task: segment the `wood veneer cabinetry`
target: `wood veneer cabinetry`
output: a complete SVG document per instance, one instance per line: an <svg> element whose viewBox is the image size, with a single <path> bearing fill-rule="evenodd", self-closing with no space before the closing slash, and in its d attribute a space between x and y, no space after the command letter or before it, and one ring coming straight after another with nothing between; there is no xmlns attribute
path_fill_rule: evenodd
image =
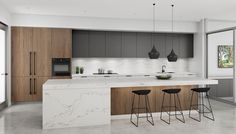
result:
<svg viewBox="0 0 236 134"><path fill-rule="evenodd" d="M43 83L51 77L51 60L53 57L58 58L70 58L72 45L71 42L71 30L65 29L38 28L22 27L12 27L12 59L12 97L13 101L38 101L42 100L42 87Z"/></svg>
<svg viewBox="0 0 236 134"><path fill-rule="evenodd" d="M70 29L52 29L52 57L55 58L62 58L60 57L67 58L71 58L72 56L72 30Z"/></svg>
<svg viewBox="0 0 236 134"><path fill-rule="evenodd" d="M111 114L113 115L130 114L131 110L132 100L133 96L132 91L135 90L147 89L151 90L151 93L148 95L150 103L151 111L154 112L159 112L161 111L160 107L161 108L163 93L161 90L165 89L176 88L181 88L181 89L180 95L179 93L181 105L183 110L188 110L190 105L190 97L191 93L190 89L194 87L193 86L189 86L185 85L187 86L183 86L159 87L139 87L119 88L112 88L111 91ZM166 95L166 97L164 103L165 105L169 105L169 95ZM144 106L144 99L141 95L140 100L140 105L141 107ZM136 96L136 100L135 101L134 106L137 106L138 102L138 96ZM197 96L194 96L193 103L195 103L199 100L197 100ZM171 104L174 105L173 98ZM144 111L139 111L142 112L146 112Z"/></svg>
<svg viewBox="0 0 236 134"><path fill-rule="evenodd" d="M32 33L33 29L31 28L22 28L18 27L20 28L12 28L11 35L12 33L12 41L11 39L12 45L12 49L11 47L12 52L12 56L11 60L12 64L12 76L30 76L32 72L32 66L30 66L32 61L32 44L33 42L32 37L33 37Z"/></svg>

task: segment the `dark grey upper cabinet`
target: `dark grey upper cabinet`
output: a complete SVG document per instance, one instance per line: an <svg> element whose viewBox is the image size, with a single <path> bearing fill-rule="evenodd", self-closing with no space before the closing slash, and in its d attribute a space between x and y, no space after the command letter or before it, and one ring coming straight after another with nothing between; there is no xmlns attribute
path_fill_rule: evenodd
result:
<svg viewBox="0 0 236 134"><path fill-rule="evenodd" d="M160 54L159 58L165 58L166 57L165 54L165 49L166 39L166 35L164 34L155 34L153 35L154 41L153 39L154 43L154 44L157 50Z"/></svg>
<svg viewBox="0 0 236 134"><path fill-rule="evenodd" d="M89 32L87 31L79 31L75 30L77 31L73 31L72 38L72 53L73 57L89 57L88 48L89 44L88 46L89 42Z"/></svg>
<svg viewBox="0 0 236 134"><path fill-rule="evenodd" d="M189 58L194 56L193 49L193 34L183 34L181 35L180 36L180 45L179 49L180 47L180 52L181 52L179 57L182 58Z"/></svg>
<svg viewBox="0 0 236 134"><path fill-rule="evenodd" d="M179 57L180 53L179 48L180 44L179 46L180 42L179 35L177 34L166 34L166 46L165 53L167 57L170 53L172 49L172 47L174 51L177 56Z"/></svg>
<svg viewBox="0 0 236 134"><path fill-rule="evenodd" d="M130 58L134 57L141 58L148 58L148 54L151 50L154 44L156 48L160 54L160 58L166 58L170 53L173 47L175 53L178 55L178 58L189 58L193 57L193 34L171 33L153 33L155 34L144 32L126 32L96 31L74 30L73 33L73 58L80 57L106 57L117 58L121 57L126 58ZM173 45L171 44L173 40Z"/></svg>
<svg viewBox="0 0 236 134"><path fill-rule="evenodd" d="M106 57L106 36L105 32L97 31L92 31L90 32L89 33L89 57Z"/></svg>
<svg viewBox="0 0 236 134"><path fill-rule="evenodd" d="M106 57L121 57L122 39L122 33L120 32L106 32Z"/></svg>
<svg viewBox="0 0 236 134"><path fill-rule="evenodd" d="M148 58L148 54L151 50L152 46L151 33L137 33L137 57L140 58Z"/></svg>
<svg viewBox="0 0 236 134"><path fill-rule="evenodd" d="M136 33L132 32L123 32L122 35L122 57L128 57L130 58L137 57L137 38Z"/></svg>

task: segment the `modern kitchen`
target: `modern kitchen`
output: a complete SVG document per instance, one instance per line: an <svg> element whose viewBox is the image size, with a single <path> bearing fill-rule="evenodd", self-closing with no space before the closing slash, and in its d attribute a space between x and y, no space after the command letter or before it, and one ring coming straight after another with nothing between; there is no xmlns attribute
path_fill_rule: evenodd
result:
<svg viewBox="0 0 236 134"><path fill-rule="evenodd" d="M107 0L97 1L68 0L50 1L42 0L38 1L20 0L0 0L0 60L1 64L0 71L0 134L19 134L32 133L36 134L75 133L91 134L96 133L106 134L119 133L200 133L225 133L230 134L235 132L236 128L235 122L236 90L235 83L236 69L235 63L236 20L233 20L234 1L226 2L216 2L216 7L210 7L213 0L202 1L182 0L135 1L131 0L111 1ZM189 7L193 4L197 5Z"/></svg>

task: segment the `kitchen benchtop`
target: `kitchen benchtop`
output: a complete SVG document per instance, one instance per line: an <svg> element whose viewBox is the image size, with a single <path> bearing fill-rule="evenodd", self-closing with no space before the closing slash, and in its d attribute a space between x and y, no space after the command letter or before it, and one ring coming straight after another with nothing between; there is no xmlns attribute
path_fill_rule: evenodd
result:
<svg viewBox="0 0 236 134"><path fill-rule="evenodd" d="M184 85L201 85L214 84L218 84L218 80L209 79L205 79L198 77L174 77L168 80L157 80L155 76L143 77L139 76L141 77L96 77L92 78L76 79L51 79L44 83L43 87L44 91L46 89L60 89L73 88L77 89L84 88L106 87L126 87L145 86L165 86Z"/></svg>
<svg viewBox="0 0 236 134"><path fill-rule="evenodd" d="M149 77L153 77L159 74L163 74L161 72L158 72L154 73L144 73L130 74L126 73L128 74L118 74L120 73L116 74L72 74L72 78L75 79L83 78L92 77L143 77L143 76L147 77L151 76ZM170 74L174 77L196 77L197 75L196 73L186 72L165 72L169 74Z"/></svg>

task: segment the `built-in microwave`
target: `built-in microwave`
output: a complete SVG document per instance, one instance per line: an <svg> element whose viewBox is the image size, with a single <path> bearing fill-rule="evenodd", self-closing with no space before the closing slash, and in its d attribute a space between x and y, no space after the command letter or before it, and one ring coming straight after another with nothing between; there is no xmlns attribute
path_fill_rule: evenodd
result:
<svg viewBox="0 0 236 134"><path fill-rule="evenodd" d="M71 76L71 59L69 58L52 58L52 76Z"/></svg>

